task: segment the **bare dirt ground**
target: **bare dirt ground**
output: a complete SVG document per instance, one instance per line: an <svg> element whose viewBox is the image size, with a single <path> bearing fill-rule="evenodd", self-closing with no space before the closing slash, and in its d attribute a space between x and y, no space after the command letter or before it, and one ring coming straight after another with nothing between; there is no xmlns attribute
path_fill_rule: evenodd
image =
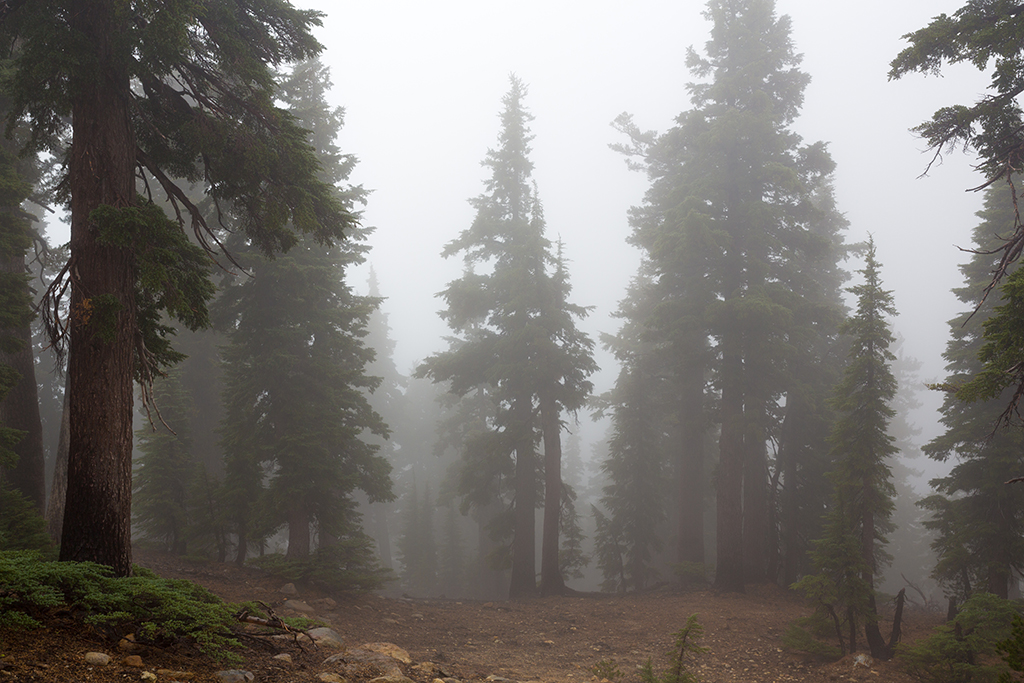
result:
<svg viewBox="0 0 1024 683"><path fill-rule="evenodd" d="M694 658L690 667L706 683L871 681L914 682L895 662L873 662L866 667L849 658L828 664L782 648L781 636L791 621L809 612L800 598L773 586L750 587L745 594L719 594L707 588L684 591L667 587L638 595L541 598L525 601L486 602L384 598L378 595L332 596L300 586L298 597L316 611L315 618L329 625L342 636L346 650L301 648L286 640L269 647L256 646L243 652L244 663L227 665L208 660L185 647L167 649L143 648L132 653L142 656L143 668L129 666L115 644L73 620L71 615L55 615L43 630L0 633L0 682L106 683L147 680L146 673L161 681L213 681L215 671L233 667L253 672L255 683L323 681L325 672L340 671L348 681L367 680L385 672L374 667L338 669L324 663L325 657L338 653L352 663L355 649L366 643L392 643L408 652L412 663L400 665L404 676L425 683L444 677L468 681L531 681L581 683L596 682L595 667L617 671L614 683L638 682L638 667L650 657L657 671L666 668L674 634L695 612L706 633L700 643L710 651ZM253 570L218 564L194 565L166 555L140 553L135 560L164 577L194 580L229 601L263 600L285 614L282 581ZM904 619L904 643L925 635L942 620L941 615L910 609ZM86 666L83 657L90 650L112 654L113 662L106 666ZM291 655L291 663L273 657L282 652Z"/></svg>

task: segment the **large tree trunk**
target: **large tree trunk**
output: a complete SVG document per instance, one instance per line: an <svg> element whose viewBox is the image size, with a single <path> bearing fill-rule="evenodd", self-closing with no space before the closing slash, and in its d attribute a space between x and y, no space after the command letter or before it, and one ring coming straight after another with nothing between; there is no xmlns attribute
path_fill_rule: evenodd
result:
<svg viewBox="0 0 1024 683"><path fill-rule="evenodd" d="M65 387L57 450L46 516L48 533L55 544L59 546L61 542L67 486L68 456L70 437L70 416L69 403L70 393L65 381Z"/></svg>
<svg viewBox="0 0 1024 683"><path fill-rule="evenodd" d="M766 448L763 431L754 426L747 433L744 445L745 457L743 465L743 539L745 580L749 583L762 583L766 580L768 527L769 516L767 490L767 471ZM758 418L763 419L762 403L754 400L753 409L759 412Z"/></svg>
<svg viewBox="0 0 1024 683"><path fill-rule="evenodd" d="M743 526L742 493L743 487L742 360L731 332L723 336L722 349L722 393L720 403L721 428L719 464L717 482L717 559L715 585L721 591L744 592L743 549Z"/></svg>
<svg viewBox="0 0 1024 683"><path fill-rule="evenodd" d="M802 540L798 500L798 465L797 461L798 447L796 439L800 431L799 423L802 416L803 400L796 391L789 391L786 396L786 413L782 424L777 468L781 471L780 512L780 526L781 584L785 587L791 586L801 574L806 561L806 549Z"/></svg>
<svg viewBox="0 0 1024 683"><path fill-rule="evenodd" d="M704 388L703 367L689 368L683 382L682 391L683 397L680 420L682 426L681 435L679 478L677 483L679 516L677 542L677 562L704 565L705 560L704 541L704 426L703 406ZM684 578L689 574L684 572Z"/></svg>
<svg viewBox="0 0 1024 683"><path fill-rule="evenodd" d="M548 395L541 398L541 417L543 428L544 456L545 496L543 524L540 595L558 595L565 593L565 586L559 563L559 538L562 488L561 467L561 426L559 410L553 396Z"/></svg>
<svg viewBox="0 0 1024 683"><path fill-rule="evenodd" d="M288 532L288 546L285 557L290 560L301 560L309 557L311 544L310 523L310 516L305 505L300 501L294 501L289 507L287 512Z"/></svg>
<svg viewBox="0 0 1024 683"><path fill-rule="evenodd" d="M32 501L40 515L44 515L46 498L45 479L45 461L37 385L35 378L34 357L30 324L8 332L22 343L22 349L16 353L8 354L0 353L0 364L10 365L20 376L20 380L0 402L0 423L5 427L22 430L27 434L12 448L19 457L15 468L4 471L4 479ZM26 270L24 253L20 253L0 262L0 266L7 273L23 276ZM25 282L26 295L28 286Z"/></svg>
<svg viewBox="0 0 1024 683"><path fill-rule="evenodd" d="M514 509L514 535L512 549L512 568L509 594L510 598L528 597L536 594L536 559L535 536L536 478L535 454L530 423L533 402L528 398L519 398L513 410L515 423L512 427L517 435L514 487L515 492Z"/></svg>
<svg viewBox="0 0 1024 683"><path fill-rule="evenodd" d="M134 257L131 249L100 242L97 227L90 221L90 213L102 204L122 208L133 204L136 145L129 110L129 77L124 60L114 53L113 45L123 32L117 22L131 19L106 0L74 0L69 13L76 38L93 49L95 60L79 67L90 75L76 78L71 82L73 135L69 163L71 198L71 269L70 349L68 366L71 434L68 468L68 485L60 559L90 561L112 566L115 574L122 577L131 573L130 519L133 381L133 346L136 334Z"/></svg>
<svg viewBox="0 0 1024 683"><path fill-rule="evenodd" d="M884 661L891 659L891 654L880 631L875 597L873 587L874 570L875 566L874 555L875 531L873 514L870 510L865 509L862 516L861 554L867 568L862 574L861 578L869 587L868 613L865 620L865 635L872 657ZM869 482L865 481L862 492L864 501L870 500L871 493L871 486Z"/></svg>

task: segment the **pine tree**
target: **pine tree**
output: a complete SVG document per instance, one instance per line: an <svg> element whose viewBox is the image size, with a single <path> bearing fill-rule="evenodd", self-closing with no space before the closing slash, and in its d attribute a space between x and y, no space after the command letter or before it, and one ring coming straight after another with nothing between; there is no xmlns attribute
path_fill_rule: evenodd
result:
<svg viewBox="0 0 1024 683"><path fill-rule="evenodd" d="M135 462L133 478L133 520L145 538L160 543L167 552L185 555L190 531L195 522L189 505L192 501L194 481L198 473L198 465L195 461L189 423L191 407L178 379L178 373L173 372L154 384L154 400L160 407L159 418L137 431L139 455Z"/></svg>
<svg viewBox="0 0 1024 683"><path fill-rule="evenodd" d="M435 595L438 584L438 553L433 518L434 507L432 503L429 486L424 486L420 496L420 488L414 478L410 491L403 502L403 533L397 544L399 559L403 565L402 578L403 587L408 594L418 597L430 597Z"/></svg>
<svg viewBox="0 0 1024 683"><path fill-rule="evenodd" d="M657 573L652 565L654 554L661 550L669 491L666 485L669 469L666 455L668 414L666 406L671 404L656 347L643 339L644 324L648 319L654 284L643 265L640 273L634 280L616 315L625 321L617 336L604 335L603 344L614 352L622 367L613 390L601 398L603 409L598 415L611 412L612 425L608 457L600 466L610 482L603 487L601 503L610 518L604 521L598 516L597 538L599 565L604 573L605 585L623 591L630 589L640 591L652 583Z"/></svg>
<svg viewBox="0 0 1024 683"><path fill-rule="evenodd" d="M560 436L563 410L577 411L591 388L586 378L594 369L589 339L577 331L573 322L587 310L567 303L569 288L563 258L552 254L550 242L544 237L545 221L536 190L531 183L529 114L524 105L526 87L513 75L510 89L504 98L498 149L489 151L483 163L493 174L485 183L485 193L472 201L477 213L473 224L445 247L444 257L463 253L468 272L442 292L448 306L442 315L453 330L469 337L453 342L450 350L430 357L416 373L446 383L454 394L464 396L486 386L498 408L488 432L466 448L481 456L481 490L492 490L493 473L507 470L512 463L513 497L510 597L536 593L535 509L538 502L538 441L542 438L545 446L546 518L542 560L542 590L548 594L564 589L557 562L560 503ZM491 267L487 273L476 273L472 268L479 263Z"/></svg>
<svg viewBox="0 0 1024 683"><path fill-rule="evenodd" d="M229 343L224 352L225 416L222 441L226 460L225 496L239 535L238 561L244 560L252 506L260 501L275 526L288 524L288 559L303 560L312 551L312 525L316 523L322 549L330 545L328 539L359 544L366 542L351 495L359 488L373 501L391 499L390 465L360 435L364 432L386 437L387 427L369 404L366 396L380 381L365 372L374 355L362 342L375 300L355 295L344 281L346 267L362 261L365 248L356 241L330 247L306 237L282 256L270 261L250 253L246 259L253 275L230 285L218 303L218 314ZM341 110L328 110L322 103L330 82L325 69L315 62L298 66L281 90L298 118L303 118L323 147L323 176L335 189L337 203L349 206L363 197L360 188L341 189L351 167L351 158L338 155L333 142L342 123ZM265 492L261 492L262 480L269 473Z"/></svg>
<svg viewBox="0 0 1024 683"><path fill-rule="evenodd" d="M627 116L616 123L631 138L625 152L639 157L652 182L643 207L632 211L633 241L646 250L654 267L659 305L647 325L678 361L673 371L679 399L680 530L692 534L679 544L681 561L702 560L700 494L705 466L701 449L708 429L708 378L713 377L721 428L718 445L716 586L725 590L742 590L745 581L764 581L773 562L773 508L769 495L768 440L778 437L782 396L798 385L793 339L836 315L831 306L815 300L834 290L843 222L835 212L829 181L834 166L823 143L804 145L790 127L798 114L808 77L797 68L800 60L791 43L789 17L776 17L773 0L710 0L705 15L714 25L703 57L691 48L686 62L695 76L709 81L689 85L693 108L679 116L675 127L661 136L640 131Z"/></svg>
<svg viewBox="0 0 1024 683"><path fill-rule="evenodd" d="M55 299L70 289L72 324L50 319L55 336L69 330L70 441L68 485L61 559L95 561L112 566L119 576L131 573L130 514L133 377L151 380L167 350L155 304L193 329L204 325L208 279L189 276L206 267L190 250L181 228L188 218L201 242L216 241L201 212L171 178L208 179L211 198L237 212L240 228L256 247L270 253L295 245L298 233L310 233L323 242L338 239L354 222L327 184L317 179L317 161L301 129L278 105L272 66L314 56L321 49L310 32L319 14L297 10L283 0L252 5L231 0L214 0L200 7L188 2L123 4L105 0L56 0L30 3L16 2L3 7L3 24L17 36L18 52L8 81L14 101L9 121L27 120L35 149L68 137L72 141L63 184L71 211L70 265L49 291L48 315L60 314ZM137 196L136 173L171 197L178 226ZM165 259L175 253L179 260L164 260L163 296L140 293L140 287L157 285L140 259ZM137 349L138 338L162 347Z"/></svg>
<svg viewBox="0 0 1024 683"><path fill-rule="evenodd" d="M999 257L993 249L999 246L997 235L1005 235L1016 220L1007 185L988 189L974 234L975 249L969 262L961 267L965 285L953 291L968 309L950 321L951 337L944 355L949 373L942 387L948 389L941 410L945 432L922 448L927 456L943 463L955 457L955 464L947 475L930 481L935 493L922 501L922 506L932 514L925 525L937 534L932 546L938 558L934 574L951 600L962 603L976 591L987 591L1004 598L1008 596L1007 590L1012 568L1024 563L1024 490L1003 483L1024 471L1021 454L1022 436L1018 428L995 429L1017 387L993 384L1000 389L966 402L964 388L988 377L1001 379L997 373L986 374L982 351L994 341L989 336L993 320L998 320L1002 306L1012 305L1012 298L1004 300L996 309L976 309ZM1006 282L1009 287L1019 271L1015 266ZM1002 294L1013 296L1013 289Z"/></svg>
<svg viewBox="0 0 1024 683"><path fill-rule="evenodd" d="M856 650L856 630L863 625L873 658L890 659L895 642L886 643L879 630L873 580L889 557L884 550L891 524L894 491L888 459L898 452L887 430L895 412L890 405L896 394L897 386L889 365L896 358L889 349L894 339L886 316L896 315L891 293L882 289L873 240L868 242L863 271L864 282L849 289L857 298L857 307L853 316L843 323L841 330L851 337L849 362L831 402L838 416L830 437L835 467L831 474L834 488L833 498L825 521L825 535L812 554L819 577L799 583L821 603L828 605L826 595L833 595L835 602L830 606L834 614L846 614L850 651Z"/></svg>

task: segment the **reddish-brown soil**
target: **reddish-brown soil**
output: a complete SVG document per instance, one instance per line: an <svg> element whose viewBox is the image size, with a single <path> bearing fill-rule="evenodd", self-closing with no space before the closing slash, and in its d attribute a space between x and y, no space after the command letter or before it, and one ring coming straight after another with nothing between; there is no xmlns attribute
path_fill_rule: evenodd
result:
<svg viewBox="0 0 1024 683"><path fill-rule="evenodd" d="M783 649L780 638L789 623L808 612L800 598L775 587L752 587L744 594L719 594L709 589L680 590L665 588L638 595L541 598L510 602L394 599L376 595L332 596L299 586L300 598L317 610L317 618L336 630L350 649L369 642L390 642L407 651L414 664L401 667L408 678L427 683L446 676L472 682L497 677L511 680L580 683L595 681L595 667L618 672L616 683L639 681L638 667L650 657L657 671L666 667L674 633L695 613L706 632L701 642L709 651L694 658L690 667L702 681L728 683L800 681L914 681L893 662L874 662L865 667L849 658L829 664ZM256 683L317 682L327 653L285 642L243 651L244 663L227 666L213 662L182 646L168 650L141 648L142 669L124 665L124 651L66 615L55 615L42 630L0 633L0 682L108 683L143 680L143 672L155 672L158 681L211 681L216 670L233 667L253 672ZM162 576L196 581L229 601L261 600L275 606L282 606L281 581L254 570L227 565L192 565L169 556L146 553L135 559ZM941 615L909 609L904 622L904 641L914 641L940 622ZM82 658L87 651L104 651L115 658L108 666L87 666ZM272 657L281 651L292 655L290 664Z"/></svg>

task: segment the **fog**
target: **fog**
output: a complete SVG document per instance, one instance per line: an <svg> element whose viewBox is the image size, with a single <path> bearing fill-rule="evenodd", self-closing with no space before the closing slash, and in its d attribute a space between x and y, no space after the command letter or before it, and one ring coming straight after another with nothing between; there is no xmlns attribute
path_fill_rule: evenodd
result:
<svg viewBox="0 0 1024 683"><path fill-rule="evenodd" d="M460 259L441 259L442 246L473 222L468 199L482 193L482 158L496 143L500 102L513 72L529 85L527 103L532 113L534 173L545 208L550 237L564 239L577 303L595 307L583 326L592 336L618 329L612 314L638 262L638 252L626 244L628 207L641 202L647 178L630 170L607 144L622 141L609 124L620 112L631 112L640 128L664 132L690 104L686 84L694 79L684 66L687 47L703 48L711 25L703 18L704 3L640 0L633 3L597 2L579 5L532 0L483 3L453 0L427 4L400 1L337 3L304 1L296 4L327 13L318 33L334 78L333 101L348 111L340 147L360 159L352 179L373 191L362 222L376 227L369 261L378 274L397 348L395 359L400 371L409 372L419 360L442 347L447 328L437 314L442 304L434 295L461 271ZM807 142L826 140L837 165L835 180L838 205L850 221L849 243L874 235L886 287L894 290L899 316L894 328L906 338L905 351L922 362L922 383L942 376L947 323L960 307L949 290L960 283L958 246L967 246L982 196L965 190L980 184L967 155L952 153L922 178L931 156L910 129L945 104L974 101L983 91L987 80L971 67L951 67L942 78L913 75L889 83L888 64L904 45L901 36L924 25L936 14L956 11L960 0L867 1L853 11L813 0L777 0L777 13L791 16L793 43L812 79L796 129ZM938 396L926 390L922 407L912 418L926 440L937 433ZM594 379L598 392L610 388L617 371L613 358L599 352L601 371ZM369 265L352 273L351 282L359 288L366 280Z"/></svg>

